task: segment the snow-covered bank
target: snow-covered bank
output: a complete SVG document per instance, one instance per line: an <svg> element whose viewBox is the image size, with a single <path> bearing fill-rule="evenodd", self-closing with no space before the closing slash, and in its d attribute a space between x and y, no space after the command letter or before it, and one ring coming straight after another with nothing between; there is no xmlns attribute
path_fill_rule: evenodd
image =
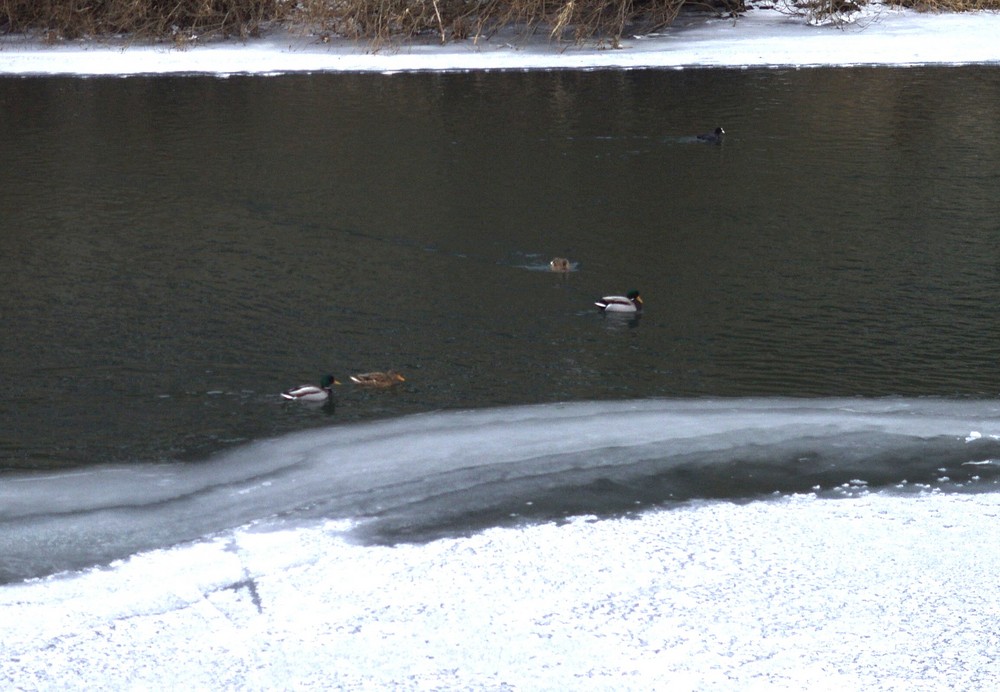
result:
<svg viewBox="0 0 1000 692"><path fill-rule="evenodd" d="M695 66L743 67L770 66L971 64L1000 62L1000 14L985 12L961 14L925 14L881 7L856 23L838 26L810 26L805 19L773 10L752 10L740 19L707 19L665 30L654 36L624 39L620 49L575 46L551 43L544 38L496 37L478 42L458 41L445 46L409 44L372 53L366 44L340 42L324 43L306 36L286 35L242 42L233 41L211 43L183 50L171 46L82 42L51 46L12 36L0 41L0 74L17 75L48 74L107 75L165 74L275 74L300 72L371 71L375 72L515 69L681 68Z"/></svg>
<svg viewBox="0 0 1000 692"><path fill-rule="evenodd" d="M91 551L90 568L0 586L0 688L601 690L605 689L988 689L1000 675L1000 593L992 583L1000 563L1000 545L994 539L1000 504L993 482L1000 415L993 400L722 399L578 403L434 413L296 433L234 449L195 467L152 465L4 478L0 485L1 558L12 575L37 559L59 566L62 554ZM635 498L666 479L671 499L699 475L741 488L740 501L698 499L645 505L634 500L596 517L609 496ZM133 532L153 547L119 550L109 564L95 558ZM755 479L798 477L803 489L773 493ZM402 526L410 542L367 541ZM498 506L485 526L475 517ZM536 513L535 505L569 510ZM535 518L513 526L510 516Z"/></svg>
<svg viewBox="0 0 1000 692"><path fill-rule="evenodd" d="M15 585L0 590L0 682L4 688L170 688L307 689L699 689L989 689L1000 676L1000 593L991 582L1000 566L1000 549L992 538L1000 515L1000 495L904 497L872 495L838 501L801 496L747 505L710 503L626 519L492 530L467 538L441 540L423 546L363 547L343 542L338 524L269 533L243 529L200 543L140 555L109 569Z"/></svg>

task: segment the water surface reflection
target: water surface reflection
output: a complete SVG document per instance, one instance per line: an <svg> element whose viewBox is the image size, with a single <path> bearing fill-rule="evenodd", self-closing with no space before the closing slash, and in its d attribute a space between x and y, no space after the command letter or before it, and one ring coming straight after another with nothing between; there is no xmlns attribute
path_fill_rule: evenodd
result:
<svg viewBox="0 0 1000 692"><path fill-rule="evenodd" d="M0 467L13 468L201 457L235 442L312 426L426 410L563 400L745 395L848 396L908 395L995 396L998 376L996 305L1000 133L984 125L1000 107L1000 75L987 67L906 69L503 73L424 75L328 75L257 78L3 79L0 84L3 123L0 234L2 276L0 366L8 386L0 395ZM405 371L408 383L391 393L342 389L334 416L280 405L277 392L330 370L340 374L390 367ZM640 288L648 308L639 322L608 321L591 309L595 296ZM556 255L571 257L579 269L565 276L527 269ZM729 135L720 147L693 143L690 136L720 124Z"/></svg>

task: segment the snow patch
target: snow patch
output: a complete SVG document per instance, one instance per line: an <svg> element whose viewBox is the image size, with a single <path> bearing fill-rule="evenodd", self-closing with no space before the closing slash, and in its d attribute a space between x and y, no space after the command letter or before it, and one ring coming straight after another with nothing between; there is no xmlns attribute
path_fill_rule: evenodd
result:
<svg viewBox="0 0 1000 692"><path fill-rule="evenodd" d="M0 682L21 687L301 687L385 689L675 689L773 687L839 689L931 688L984 689L1000 674L995 623L1000 594L982 580L1000 566L1000 550L991 538L1000 510L998 495L894 497L870 495L834 502L803 495L748 505L708 503L603 522L586 517L567 523L490 530L473 536L418 545L363 547L344 540L342 522L269 532L251 526L186 546L141 554L111 567L0 588Z"/></svg>
<svg viewBox="0 0 1000 692"><path fill-rule="evenodd" d="M368 44L338 39L327 43L290 32L244 42L218 41L182 49L156 44L80 41L50 46L20 35L0 39L0 74L21 75L56 74L121 76L151 74L273 75L300 72L379 72L557 69L627 69L650 68L963 64L1000 63L1000 13L930 14L881 6L867 10L860 21L837 21L827 26L811 26L807 18L769 9L752 9L739 18L707 18L681 22L656 34L622 38L620 49L550 42L542 37L527 38L503 33L477 41L455 41L444 46L416 41L375 51Z"/></svg>

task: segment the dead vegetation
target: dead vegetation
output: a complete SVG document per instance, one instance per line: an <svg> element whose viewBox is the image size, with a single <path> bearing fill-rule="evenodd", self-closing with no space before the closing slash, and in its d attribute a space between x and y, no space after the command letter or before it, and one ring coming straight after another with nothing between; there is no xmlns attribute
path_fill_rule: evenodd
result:
<svg viewBox="0 0 1000 692"><path fill-rule="evenodd" d="M248 38L258 35L265 24L287 18L292 4L286 0L0 0L0 31L7 33L39 33L51 40L104 37L123 35L138 38L182 40L205 35Z"/></svg>
<svg viewBox="0 0 1000 692"><path fill-rule="evenodd" d="M615 45L627 30L648 32L670 24L684 7L690 5L684 0L352 0L346 2L331 2L327 0L307 0L298 19L307 25L322 28L331 35L374 40L409 38L421 35L433 35L443 43L455 40L474 39L491 35L500 28L515 27L523 34L543 33L555 40L582 41L595 38ZM724 7L729 1L724 0L718 7Z"/></svg>
<svg viewBox="0 0 1000 692"><path fill-rule="evenodd" d="M671 24L681 12L705 11L723 15L738 15L744 8L744 0L0 0L0 33L37 34L50 41L123 36L131 39L160 40L188 43L206 38L235 37L243 39L254 37L272 27L294 27L325 38L342 37L380 42L405 40L429 35L442 42L487 37L501 28L512 27L525 34L543 33L558 41L598 40L614 47L626 32L643 33ZM1000 10L1000 0L900 0L892 4L930 11ZM839 8L841 0L821 0ZM847 0L852 5L865 4L865 0Z"/></svg>

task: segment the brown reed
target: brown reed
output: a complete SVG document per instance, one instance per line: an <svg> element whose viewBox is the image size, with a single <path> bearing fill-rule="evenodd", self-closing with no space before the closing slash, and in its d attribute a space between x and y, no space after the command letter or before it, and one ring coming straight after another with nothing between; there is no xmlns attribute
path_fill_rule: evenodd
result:
<svg viewBox="0 0 1000 692"><path fill-rule="evenodd" d="M557 41L599 40L615 47L626 32L644 33L672 23L681 11L706 11L736 15L744 8L743 0L0 0L0 33L34 33L52 41L81 38L104 38L123 36L131 39L164 40L187 43L207 38L236 37L244 39L257 36L271 27L293 27L327 37L337 36L378 42L401 41L429 35L443 42L488 36L502 28L514 28L523 35L545 34ZM999 10L1000 0L895 0L894 4L929 11Z"/></svg>

